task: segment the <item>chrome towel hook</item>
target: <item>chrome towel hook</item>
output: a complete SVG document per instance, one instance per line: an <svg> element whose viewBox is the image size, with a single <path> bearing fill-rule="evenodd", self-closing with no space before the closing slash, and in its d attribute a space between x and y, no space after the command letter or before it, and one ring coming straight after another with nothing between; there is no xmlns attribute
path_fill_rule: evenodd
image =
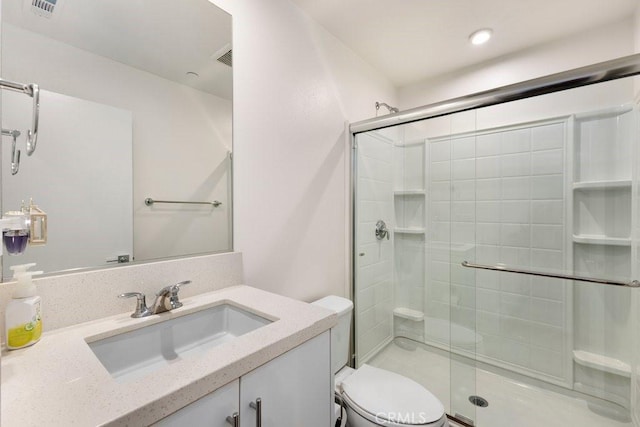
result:
<svg viewBox="0 0 640 427"><path fill-rule="evenodd" d="M39 86L36 84L29 85L30 91L30 95L33 99L32 127L27 132L26 149L27 147L27 155L30 156L35 152L36 148L38 132L39 120L40 93Z"/></svg>
<svg viewBox="0 0 640 427"><path fill-rule="evenodd" d="M31 129L27 130L27 138L26 143L27 149L27 153L30 157L35 151L37 142L39 124L40 90L38 84L24 84L1 79L0 80L0 88L11 90L17 92L23 93L33 98L32 119Z"/></svg>
<svg viewBox="0 0 640 427"><path fill-rule="evenodd" d="M10 130L2 129L2 136L12 136L12 145L11 168L11 174L15 175L19 172L20 158L20 154L21 154L20 150L16 150L17 139L21 134L21 132L17 130Z"/></svg>

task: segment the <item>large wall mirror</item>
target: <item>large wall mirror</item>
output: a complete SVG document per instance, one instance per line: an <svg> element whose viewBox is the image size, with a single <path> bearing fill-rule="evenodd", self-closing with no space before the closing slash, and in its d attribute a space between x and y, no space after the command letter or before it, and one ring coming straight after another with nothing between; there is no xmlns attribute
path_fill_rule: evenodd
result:
<svg viewBox="0 0 640 427"><path fill-rule="evenodd" d="M19 210L23 199L27 204L31 198L48 216L48 244L30 247L20 256L3 256L3 279L11 278L10 265L37 262L37 269L47 273L198 254L232 250L232 119L231 16L206 0L159 1L155 0L2 0L1 77L6 80L38 84L41 90L39 135L36 152L27 157L24 137L31 124L31 99L19 93L2 91L2 129L20 131L16 146L22 151L18 174L11 174L12 136L2 136L2 212Z"/></svg>

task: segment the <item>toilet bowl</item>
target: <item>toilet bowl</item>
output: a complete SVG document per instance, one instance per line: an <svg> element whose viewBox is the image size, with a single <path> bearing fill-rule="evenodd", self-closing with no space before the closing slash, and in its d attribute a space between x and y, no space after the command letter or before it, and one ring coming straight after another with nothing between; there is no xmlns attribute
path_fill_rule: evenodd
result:
<svg viewBox="0 0 640 427"><path fill-rule="evenodd" d="M349 350L349 338L353 305L350 300L335 296L330 296L311 303L336 312L339 317L338 323L331 331L331 365L335 375L334 379L336 392L341 398L347 409L347 427L369 427L376 426L399 427L421 426L426 427L445 427L449 426L443 405L436 397L420 384L399 374L364 364L358 370L347 366Z"/></svg>

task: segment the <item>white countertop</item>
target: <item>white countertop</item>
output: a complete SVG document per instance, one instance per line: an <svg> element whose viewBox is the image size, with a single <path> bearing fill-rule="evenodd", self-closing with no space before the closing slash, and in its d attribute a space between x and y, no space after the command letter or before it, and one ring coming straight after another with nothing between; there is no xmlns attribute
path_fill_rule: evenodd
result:
<svg viewBox="0 0 640 427"><path fill-rule="evenodd" d="M29 348L3 353L1 363L1 423L2 427L51 426L148 425L207 394L325 331L337 324L337 316L329 311L298 301L246 286L235 286L181 300L185 306L173 311L134 320L126 313L45 333L39 343ZM230 302L269 319L273 322L212 349L205 355L175 362L142 378L125 383L116 382L98 360L85 341L89 337L92 341L125 332L225 302Z"/></svg>

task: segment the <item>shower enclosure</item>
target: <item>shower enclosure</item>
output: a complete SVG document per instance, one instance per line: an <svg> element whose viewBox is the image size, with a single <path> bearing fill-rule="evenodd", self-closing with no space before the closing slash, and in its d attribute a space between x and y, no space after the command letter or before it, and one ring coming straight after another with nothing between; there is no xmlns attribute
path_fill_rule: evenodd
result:
<svg viewBox="0 0 640 427"><path fill-rule="evenodd" d="M351 125L353 148L353 263L355 314L355 365L370 364L403 374L424 385L442 401L448 414L472 426L638 426L636 395L639 291L632 279L639 279L638 236L638 80L633 75L640 71L640 55L626 58L477 95Z"/></svg>

